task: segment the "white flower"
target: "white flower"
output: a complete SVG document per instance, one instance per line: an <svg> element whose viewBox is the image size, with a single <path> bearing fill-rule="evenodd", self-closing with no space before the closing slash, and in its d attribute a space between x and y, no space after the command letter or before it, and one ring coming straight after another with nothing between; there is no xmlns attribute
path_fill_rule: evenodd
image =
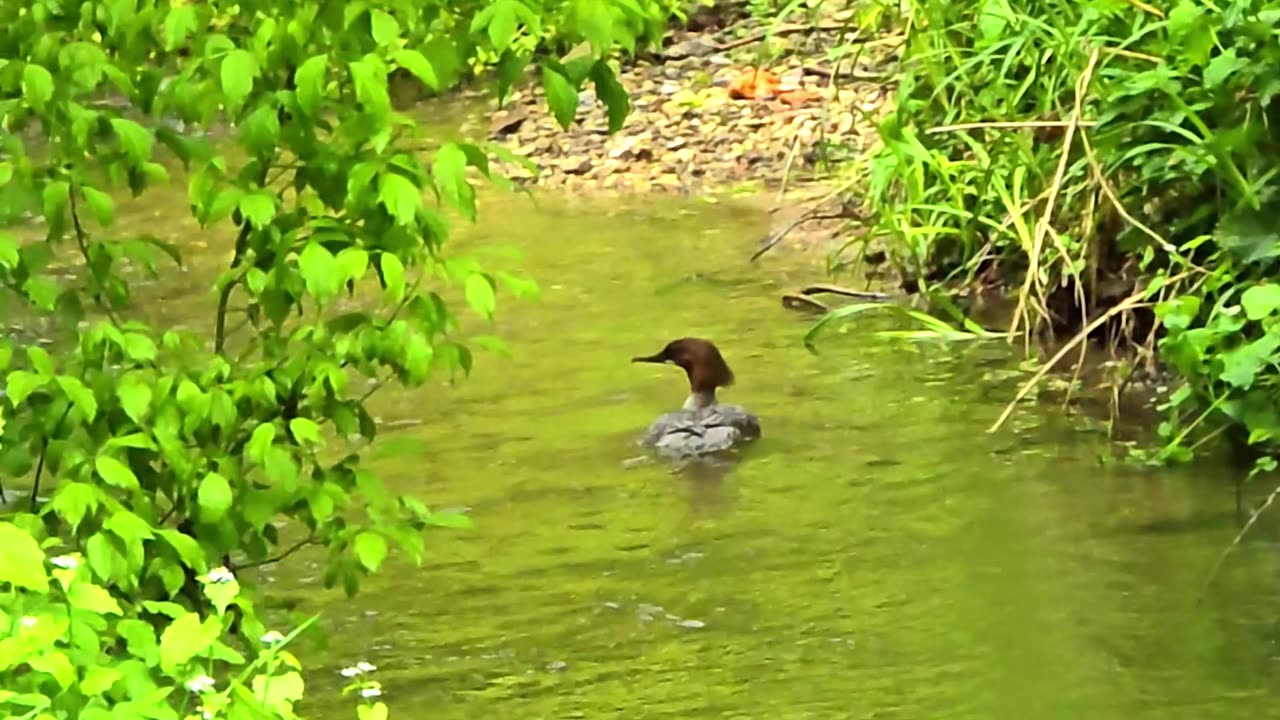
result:
<svg viewBox="0 0 1280 720"><path fill-rule="evenodd" d="M234 575L226 567L218 567L211 570L208 574L208 581L217 584L222 584L231 582L235 580Z"/></svg>
<svg viewBox="0 0 1280 720"><path fill-rule="evenodd" d="M52 558L50 561L52 564L60 568L71 570L76 569L79 563L77 556L73 555L62 555Z"/></svg>
<svg viewBox="0 0 1280 720"><path fill-rule="evenodd" d="M381 696L383 691L378 687L367 687L362 689L360 693L363 698L376 698Z"/></svg>
<svg viewBox="0 0 1280 720"><path fill-rule="evenodd" d="M35 627L38 622L38 618L31 616L24 616L19 621L21 625L25 628L31 628Z"/></svg>
<svg viewBox="0 0 1280 720"><path fill-rule="evenodd" d="M370 673L376 671L377 667L365 661L360 661L354 665L342 669L340 673L343 677L352 678L359 676L366 673Z"/></svg>
<svg viewBox="0 0 1280 720"><path fill-rule="evenodd" d="M278 631L272 630L261 636L260 641L266 645L275 645L284 641L284 636L280 633Z"/></svg>
<svg viewBox="0 0 1280 720"><path fill-rule="evenodd" d="M185 687L191 692L200 694L210 690L214 687L215 681L210 677L206 675L200 675L190 679L185 683Z"/></svg>

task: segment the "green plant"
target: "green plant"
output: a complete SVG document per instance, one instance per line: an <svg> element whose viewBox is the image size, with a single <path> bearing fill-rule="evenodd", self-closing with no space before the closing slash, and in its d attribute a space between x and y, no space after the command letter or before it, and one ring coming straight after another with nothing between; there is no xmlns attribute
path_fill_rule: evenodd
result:
<svg viewBox="0 0 1280 720"><path fill-rule="evenodd" d="M1161 358L1185 383L1164 406L1171 416L1160 429L1168 444L1160 459L1188 459L1191 449L1232 427L1243 427L1246 443L1267 445L1280 427L1271 389L1280 374L1273 322L1260 304L1280 246L1268 220L1276 210L1275 130L1280 2L1253 0L1217 7L1181 0L1162 12L1144 4L976 0L960 3L911 0L898 21L906 30L897 108L880 123L881 149L868 159L866 195L874 217L871 230L841 251L846 256L871 242L883 245L907 284L932 297L976 286L1002 288L1017 300L1009 331L1081 332Z"/></svg>
<svg viewBox="0 0 1280 720"><path fill-rule="evenodd" d="M500 94L535 64L555 116L566 127L576 117L579 88L592 82L616 131L630 108L608 60L617 47L635 51L661 34L668 6L652 0L442 3L334 3L312 0L188 3L37 0L0 7L0 276L10 306L32 319L55 321L64 331L55 352L0 340L7 408L0 443L0 498L25 485L29 499L8 509L13 523L82 558L74 584L104 608L119 605L126 621L200 632L201 651L215 648L232 607L241 648L258 655L269 637L247 594L218 593L210 616L197 578L216 565L240 569L278 561L305 544L328 548L325 582L356 593L361 575L378 570L394 545L420 561L425 526L466 527L466 516L432 511L413 498L393 496L359 460L378 430L365 405L371 393L391 382L416 387L435 374L466 374L474 361L460 319L436 288L454 283L476 315L492 319L502 288L518 296L537 291L532 282L445 254L449 212L469 220L476 213L475 177L502 183L501 163L524 162L495 146L448 142L425 161L417 123L390 106L388 75L408 72L435 93L446 93L493 60ZM217 278L208 334L155 328L137 319L132 279L161 272L165 255L180 263L179 249L155 237L119 234L113 223L125 189L135 197L174 180L180 164L194 217L205 228L226 228L233 258ZM56 684L31 688L60 704L54 716L71 717L97 694L136 690L125 676L93 676L99 693L86 693L88 660L74 673L56 659ZM32 211L45 221L42 239L3 229ZM183 127L230 127L233 151ZM15 584L0 610L10 620L27 601ZM91 623L99 636L112 627L127 649L132 636L112 621ZM562 62L554 49L585 43L590 49ZM0 688L22 673L12 665L0 672ZM174 681L180 664L161 660L162 671ZM73 270L67 283L54 271L60 264ZM170 695L158 692L149 702L163 707ZM275 694L293 681L273 682Z"/></svg>
<svg viewBox="0 0 1280 720"><path fill-rule="evenodd" d="M293 705L303 697L302 665L286 647L315 620L314 616L287 635L265 632L256 656L246 658L232 646L229 629L233 619L227 609L248 601L232 573L217 567L199 580L212 612L205 614L188 610L175 603L121 598L93 579L93 573L78 552L48 558L35 537L15 524L0 522L0 538L6 547L0 575L0 676L6 678L0 702L5 717L42 719L72 717L87 720L125 717L161 720L183 718L294 718ZM377 685L355 675L349 688L362 694L357 716L363 720L388 716ZM157 614L165 619L162 631L149 619ZM221 684L214 675L228 678Z"/></svg>

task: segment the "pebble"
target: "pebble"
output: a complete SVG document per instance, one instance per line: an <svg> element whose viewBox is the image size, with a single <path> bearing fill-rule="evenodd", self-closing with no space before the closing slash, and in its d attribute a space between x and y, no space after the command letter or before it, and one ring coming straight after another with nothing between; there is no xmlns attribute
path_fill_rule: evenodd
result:
<svg viewBox="0 0 1280 720"><path fill-rule="evenodd" d="M731 99L727 87L741 74L757 66L760 47L749 45L726 52L715 50L732 38L759 30L749 23L708 36L694 35L667 48L665 64L639 63L623 68L618 79L628 91L632 109L621 132L607 135L607 110L597 101L590 84L579 94L579 122L564 131L551 116L540 87L534 85L513 94L506 107L487 120L489 136L542 167L536 177L521 169L508 169L514 177L527 177L539 186L643 192L688 192L687 177L696 170L705 187L728 186L747 180L778 184L783 176L812 166L822 141L862 150L878 142L877 123L885 105L880 84L850 79L833 86L827 78L805 73L805 64L827 65L826 50L838 43L838 33L816 34L817 42L805 43L802 54L765 66L779 78L779 91L804 93L793 105L774 99Z"/></svg>

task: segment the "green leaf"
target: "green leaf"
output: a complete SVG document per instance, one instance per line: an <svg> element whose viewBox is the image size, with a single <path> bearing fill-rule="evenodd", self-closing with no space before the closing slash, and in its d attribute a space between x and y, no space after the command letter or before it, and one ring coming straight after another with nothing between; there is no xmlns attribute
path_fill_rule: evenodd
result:
<svg viewBox="0 0 1280 720"><path fill-rule="evenodd" d="M390 101L386 76L384 70L378 67L372 59L362 59L349 63L348 67L355 87L357 101L367 112L377 117L383 117L390 111Z"/></svg>
<svg viewBox="0 0 1280 720"><path fill-rule="evenodd" d="M1280 284L1267 284L1252 286L1241 295L1241 304L1249 320L1256 321L1271 315L1280 307Z"/></svg>
<svg viewBox="0 0 1280 720"><path fill-rule="evenodd" d="M496 307L495 291L492 283L487 277L479 273L475 273L468 276L465 285L465 296L468 303L476 312L491 320Z"/></svg>
<svg viewBox="0 0 1280 720"><path fill-rule="evenodd" d="M514 0L499 0L491 6L492 13L486 29L490 41L494 49L500 53L509 46L518 29L518 19Z"/></svg>
<svg viewBox="0 0 1280 720"><path fill-rule="evenodd" d="M342 282L353 281L358 281L366 274L368 267L368 252L360 248L349 247L342 250L336 257Z"/></svg>
<svg viewBox="0 0 1280 720"><path fill-rule="evenodd" d="M543 83L548 105L557 121L565 130L573 123L578 111L578 90L563 74L548 66L544 65L542 69Z"/></svg>
<svg viewBox="0 0 1280 720"><path fill-rule="evenodd" d="M210 472L201 482L198 490L197 499L200 510L200 517L202 521L212 523L216 522L224 516L231 506L233 501L233 495L230 484L227 479L218 473Z"/></svg>
<svg viewBox="0 0 1280 720"><path fill-rule="evenodd" d="M253 111L241 126L241 137L245 145L252 153L262 156L270 155L276 151L280 143L280 134L281 128L277 110L272 104L263 104Z"/></svg>
<svg viewBox="0 0 1280 720"><path fill-rule="evenodd" d="M138 489L139 481L131 469L120 461L105 455L99 455L95 460L95 468L104 481L113 486L128 489Z"/></svg>
<svg viewBox="0 0 1280 720"><path fill-rule="evenodd" d="M69 688L76 680L76 669L64 653L55 650L51 650L37 656L28 659L27 664L33 669L53 676L63 690Z"/></svg>
<svg viewBox="0 0 1280 720"><path fill-rule="evenodd" d="M123 350L130 359L136 362L153 361L157 356L157 348L154 342L147 336L140 333L131 332L123 334Z"/></svg>
<svg viewBox="0 0 1280 720"><path fill-rule="evenodd" d="M70 183L60 180L48 182L41 191L42 211L46 220L50 224L63 222L65 211L69 201Z"/></svg>
<svg viewBox="0 0 1280 720"><path fill-rule="evenodd" d="M401 30L398 21L384 10L374 9L371 12L371 33L374 40L379 46L385 47L391 45L399 39Z"/></svg>
<svg viewBox="0 0 1280 720"><path fill-rule="evenodd" d="M233 49L225 56L220 67L220 77L221 87L231 109L238 110L252 91L254 82L258 75L259 71L257 60L252 53L243 49Z"/></svg>
<svg viewBox="0 0 1280 720"><path fill-rule="evenodd" d="M54 88L52 75L47 69L40 65L32 63L28 63L23 70L21 86L24 98L36 109L42 109L52 97Z"/></svg>
<svg viewBox="0 0 1280 720"><path fill-rule="evenodd" d="M6 233L0 233L0 264L9 269L15 268L19 265L20 259L17 240L13 235Z"/></svg>
<svg viewBox="0 0 1280 720"><path fill-rule="evenodd" d="M614 43L613 10L608 4L602 3L597 0L576 0L573 6L575 25L575 29L590 42L592 48L597 56L603 56Z"/></svg>
<svg viewBox="0 0 1280 720"><path fill-rule="evenodd" d="M264 191L258 191L243 196L240 200L238 206L241 213L256 229L263 229L270 225L275 215L276 207L274 197Z"/></svg>
<svg viewBox="0 0 1280 720"><path fill-rule="evenodd" d="M436 512L427 514L426 521L429 525L440 527L459 529L468 529L474 526L472 519L468 516L460 512Z"/></svg>
<svg viewBox="0 0 1280 720"><path fill-rule="evenodd" d="M425 85L434 91L440 90L442 86L441 81L431 63L419 51L408 49L403 49L394 54L394 61L398 66L412 74Z"/></svg>
<svg viewBox="0 0 1280 720"><path fill-rule="evenodd" d="M55 494L51 503L52 509L70 525L72 531L76 531L88 513L97 509L100 505L101 491L97 488L86 483L74 482L61 486Z"/></svg>
<svg viewBox="0 0 1280 720"><path fill-rule="evenodd" d="M98 409L98 403L92 392L78 378L67 376L57 376L56 382L70 401L76 406L86 421L93 422L97 415Z"/></svg>
<svg viewBox="0 0 1280 720"><path fill-rule="evenodd" d="M265 423L256 427L251 435L249 442L245 445L246 456L259 464L263 464L267 453L274 441L276 430L273 425Z"/></svg>
<svg viewBox="0 0 1280 720"><path fill-rule="evenodd" d="M291 454L285 448L272 446L267 452L264 459L264 473L273 484L289 492L296 490L299 471L297 464Z"/></svg>
<svg viewBox="0 0 1280 720"><path fill-rule="evenodd" d="M126 155L135 166L140 166L150 159L153 145L153 138L150 132L134 121L123 118L111 118L109 122L115 134L120 141Z"/></svg>
<svg viewBox="0 0 1280 720"><path fill-rule="evenodd" d="M531 57L529 54L520 52L510 48L503 52L496 69L497 101L499 106L504 104L509 90L522 77Z"/></svg>
<svg viewBox="0 0 1280 720"><path fill-rule="evenodd" d="M467 161L465 152L455 142L446 144L439 149L434 160L432 173L437 187L451 205L463 213L466 218L473 220L475 216L475 200L474 191L466 178Z"/></svg>
<svg viewBox="0 0 1280 720"><path fill-rule="evenodd" d="M156 450L156 444L145 433L135 432L113 438L104 446L108 448L125 447L140 449Z"/></svg>
<svg viewBox="0 0 1280 720"><path fill-rule="evenodd" d="M45 555L34 538L27 532L8 522L0 522L0 548L5 549L0 554L0 583L8 583L16 587L32 590L43 593L48 591L48 579L45 569Z"/></svg>
<svg viewBox="0 0 1280 720"><path fill-rule="evenodd" d="M625 89L618 81L611 67L603 58L596 62L591 71L591 77L595 86L597 97L605 104L608 115L610 132L616 132L622 128L630 111L630 101Z"/></svg>
<svg viewBox="0 0 1280 720"><path fill-rule="evenodd" d="M328 55L321 54L312 57L303 62L295 74L296 98L303 113L310 117L314 118L322 100L328 61Z"/></svg>
<svg viewBox="0 0 1280 720"><path fill-rule="evenodd" d="M337 262L333 255L322 244L311 240L298 256L299 269L308 291L322 305L336 294L340 285Z"/></svg>
<svg viewBox="0 0 1280 720"><path fill-rule="evenodd" d="M39 308L50 312L54 310L61 292L59 285L53 279L43 276L32 276L23 285L23 290L31 301Z"/></svg>
<svg viewBox="0 0 1280 720"><path fill-rule="evenodd" d="M385 252L380 257L380 265L386 296L393 302L398 302L403 299L405 291L405 285L404 266L398 257L391 253Z"/></svg>
<svg viewBox="0 0 1280 720"><path fill-rule="evenodd" d="M117 390L118 397L122 408L125 412L137 425L142 426L149 410L152 399L152 389L134 378L127 378L121 384Z"/></svg>
<svg viewBox="0 0 1280 720"><path fill-rule="evenodd" d="M104 228L110 227L114 222L115 217L113 200L106 193L89 186L81 186L80 190L98 222Z"/></svg>
<svg viewBox="0 0 1280 720"><path fill-rule="evenodd" d="M50 355L44 348L34 345L26 347L26 352L33 370L44 376L53 376L56 372Z"/></svg>
<svg viewBox="0 0 1280 720"><path fill-rule="evenodd" d="M9 373L6 379L6 394L13 406L17 407L23 404L32 392L45 386L51 379L47 376L37 375L27 371L20 370Z"/></svg>
<svg viewBox="0 0 1280 720"><path fill-rule="evenodd" d="M84 679L80 681L79 690L89 696L101 695L111 688L115 683L124 677L123 673L115 668L103 665L95 665L88 667Z"/></svg>
<svg viewBox="0 0 1280 720"><path fill-rule="evenodd" d="M173 529L160 529L157 533L159 537L166 541L178 554L184 564L188 567L201 572L207 571L207 563L204 552L198 541L194 538L180 531Z"/></svg>
<svg viewBox="0 0 1280 720"><path fill-rule="evenodd" d="M321 439L319 426L313 421L309 419L300 417L289 420L289 426L292 434L295 440L301 444L307 443L314 444L321 444Z"/></svg>
<svg viewBox="0 0 1280 720"><path fill-rule="evenodd" d="M126 640L126 647L129 654L146 661L151 661L157 648L157 643L154 630L151 624L143 620L129 619L117 621L116 628L117 633Z"/></svg>
<svg viewBox="0 0 1280 720"><path fill-rule="evenodd" d="M1205 88L1212 90L1223 84L1233 73L1249 64L1249 59L1238 57L1235 48L1231 48L1213 58L1204 69L1203 78Z"/></svg>
<svg viewBox="0 0 1280 720"><path fill-rule="evenodd" d="M163 26L164 38L164 50L171 52L183 44L197 28L198 20L196 14L196 9L193 5L185 4L179 5L175 4L170 7Z"/></svg>
<svg viewBox="0 0 1280 720"><path fill-rule="evenodd" d="M1167 28L1172 38L1179 38L1189 32L1198 31L1197 25L1204 13L1204 9L1200 5L1199 0L1182 0L1168 13Z"/></svg>
<svg viewBox="0 0 1280 720"><path fill-rule="evenodd" d="M109 614L122 615L123 612L118 602L111 595L109 591L100 586L82 580L72 584L67 593L67 600L73 608L103 615Z"/></svg>
<svg viewBox="0 0 1280 720"><path fill-rule="evenodd" d="M360 562L369 572L376 572L387 555L387 547L385 539L380 535L365 530L356 536L354 544L355 553Z"/></svg>
<svg viewBox="0 0 1280 720"><path fill-rule="evenodd" d="M415 220L416 214L422 203L421 192L410 180L395 172L389 171L381 174L378 179L379 189L379 201L395 219L398 225L411 226Z"/></svg>
<svg viewBox="0 0 1280 720"><path fill-rule="evenodd" d="M1270 332L1257 340L1222 354L1221 359L1223 368L1220 374L1221 379L1238 388L1247 389L1253 385L1262 366L1274 360L1276 350L1280 348L1280 335Z"/></svg>
<svg viewBox="0 0 1280 720"><path fill-rule="evenodd" d="M14 172L14 166L12 162L7 160L0 160L0 186L7 185L12 180Z"/></svg>
<svg viewBox="0 0 1280 720"><path fill-rule="evenodd" d="M160 636L160 658L161 668L170 675L174 675L193 658L202 653L212 644L213 640L202 625L199 615L192 613L186 613L169 625Z"/></svg>

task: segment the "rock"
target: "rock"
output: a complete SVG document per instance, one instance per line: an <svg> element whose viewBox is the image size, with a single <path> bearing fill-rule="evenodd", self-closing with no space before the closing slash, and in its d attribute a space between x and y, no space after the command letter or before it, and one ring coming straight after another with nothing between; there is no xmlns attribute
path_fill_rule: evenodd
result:
<svg viewBox="0 0 1280 720"><path fill-rule="evenodd" d="M492 115L489 125L489 136L494 137L502 137L510 134L518 130L528 118L528 112L523 106L515 105L509 110L499 110Z"/></svg>
<svg viewBox="0 0 1280 720"><path fill-rule="evenodd" d="M559 166L562 172L568 175L582 175L592 170L593 164L589 158L583 157L578 158L567 158L561 162Z"/></svg>
<svg viewBox="0 0 1280 720"><path fill-rule="evenodd" d="M628 91L633 109L621 134L608 134L608 114L589 87L579 94L578 123L562 130L554 120L541 89L535 85L511 94L508 105L488 118L489 134L549 171L536 173L505 163L509 177L523 185L689 193L702 187L734 185L748 178L767 185L780 181L783 161L790 155L797 166L812 156L819 136L843 144L855 152L878 145L876 126L881 107L889 104L880 85L856 80L841 84L842 92L803 70L803 62L828 62L824 54L839 41L837 33L817 33L807 45L810 57L794 56L760 67L778 98L730 99L728 89L733 80L757 67L759 47L719 50L726 42L765 27L761 22L747 22L720 36L683 34L664 54L663 62L638 61L623 67L617 78ZM877 57L864 64L873 73L884 57ZM478 132L487 130L482 116Z"/></svg>

